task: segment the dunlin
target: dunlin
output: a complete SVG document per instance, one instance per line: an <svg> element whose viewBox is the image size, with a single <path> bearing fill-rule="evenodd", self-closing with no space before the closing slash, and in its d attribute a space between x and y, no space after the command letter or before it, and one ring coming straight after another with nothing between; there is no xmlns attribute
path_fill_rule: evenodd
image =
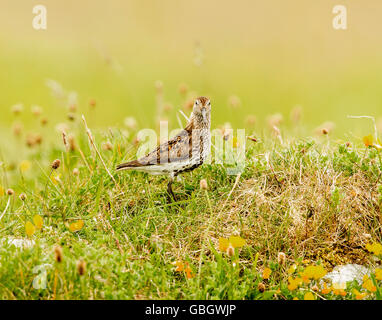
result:
<svg viewBox="0 0 382 320"><path fill-rule="evenodd" d="M183 172L191 171L202 165L208 156L210 149L210 144L211 104L209 99L205 97L200 97L195 100L192 113L189 121L185 128L178 133L174 138L162 144L142 158L118 165L116 170L135 170L145 172L154 175L168 175L169 181L167 191L175 201L175 196L172 189L172 184L176 176Z"/></svg>

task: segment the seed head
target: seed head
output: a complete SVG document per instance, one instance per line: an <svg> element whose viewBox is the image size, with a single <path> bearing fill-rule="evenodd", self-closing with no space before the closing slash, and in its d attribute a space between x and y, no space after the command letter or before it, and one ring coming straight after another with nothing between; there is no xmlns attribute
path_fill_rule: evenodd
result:
<svg viewBox="0 0 382 320"><path fill-rule="evenodd" d="M155 87L157 91L157 93L162 93L163 88L163 84L162 81L158 80L155 82Z"/></svg>
<svg viewBox="0 0 382 320"><path fill-rule="evenodd" d="M67 151L69 147L69 146L67 142L66 134L64 130L62 133L62 137L64 145L66 149Z"/></svg>
<svg viewBox="0 0 382 320"><path fill-rule="evenodd" d="M21 113L23 109L23 105L21 104L17 104L13 106L12 106L11 110L13 114L17 115Z"/></svg>
<svg viewBox="0 0 382 320"><path fill-rule="evenodd" d="M270 128L277 127L279 127L283 122L283 118L282 114L278 113L279 114L270 115L272 116L268 117L268 124Z"/></svg>
<svg viewBox="0 0 382 320"><path fill-rule="evenodd" d="M85 274L86 270L86 262L83 260L79 260L77 263L77 270L79 275L81 276Z"/></svg>
<svg viewBox="0 0 382 320"><path fill-rule="evenodd" d="M36 134L35 136L34 134L35 143L39 145L42 143L42 136L40 134Z"/></svg>
<svg viewBox="0 0 382 320"><path fill-rule="evenodd" d="M235 254L234 249L231 245L227 247L227 251L226 251L228 256L230 257L234 256L234 252Z"/></svg>
<svg viewBox="0 0 382 320"><path fill-rule="evenodd" d="M230 107L235 109L240 107L241 103L240 98L236 96L232 96L230 97L228 102Z"/></svg>
<svg viewBox="0 0 382 320"><path fill-rule="evenodd" d="M256 117L257 116L252 115L248 115L245 121L246 121L246 125L247 123L250 127L251 126L255 125L257 120Z"/></svg>
<svg viewBox="0 0 382 320"><path fill-rule="evenodd" d="M41 115L42 111L42 108L36 105L35 105L31 107L31 111L33 115L37 117Z"/></svg>
<svg viewBox="0 0 382 320"><path fill-rule="evenodd" d="M112 144L109 142L105 142L102 146L103 150L112 150L113 148Z"/></svg>
<svg viewBox="0 0 382 320"><path fill-rule="evenodd" d="M79 169L78 168L74 168L73 171L73 175L78 176L79 174Z"/></svg>
<svg viewBox="0 0 382 320"><path fill-rule="evenodd" d="M55 128L57 131L57 132L61 133L63 131L68 132L70 128L69 127L66 123L60 123L56 125Z"/></svg>
<svg viewBox="0 0 382 320"><path fill-rule="evenodd" d="M22 125L19 123L15 123L13 126L13 134L18 137L19 136L21 135L22 131Z"/></svg>
<svg viewBox="0 0 382 320"><path fill-rule="evenodd" d="M40 145L42 142L42 136L39 134L29 133L26 138L26 145L29 147L34 147L36 145Z"/></svg>
<svg viewBox="0 0 382 320"><path fill-rule="evenodd" d="M29 133L26 138L26 144L28 147L32 147L36 145L37 141L36 143L36 139L35 135L34 135L30 133Z"/></svg>
<svg viewBox="0 0 382 320"><path fill-rule="evenodd" d="M21 193L19 196L19 197L21 201L25 201L26 199L26 194L25 193Z"/></svg>
<svg viewBox="0 0 382 320"><path fill-rule="evenodd" d="M42 118L40 122L42 126L44 126L48 123L48 119L46 118Z"/></svg>
<svg viewBox="0 0 382 320"><path fill-rule="evenodd" d="M315 133L319 135L327 135L331 133L335 128L335 123L327 121L328 122L325 122L318 127L316 128Z"/></svg>
<svg viewBox="0 0 382 320"><path fill-rule="evenodd" d="M59 159L55 159L52 163L51 166L53 170L54 168L54 170L58 169L60 165L60 161Z"/></svg>
<svg viewBox="0 0 382 320"><path fill-rule="evenodd" d="M128 128L133 130L134 129L137 127L137 122L135 118L133 117L126 117L124 120L124 125Z"/></svg>
<svg viewBox="0 0 382 320"><path fill-rule="evenodd" d="M58 245L54 247L54 251L55 257L56 262L61 263L63 259L63 255L62 248Z"/></svg>
<svg viewBox="0 0 382 320"><path fill-rule="evenodd" d="M67 118L69 119L67 120L74 121L75 119L75 114L73 113L68 113Z"/></svg>
<svg viewBox="0 0 382 320"><path fill-rule="evenodd" d="M208 185L206 179L202 179L201 181L200 179L200 187L202 190L206 190L208 189Z"/></svg>
<svg viewBox="0 0 382 320"><path fill-rule="evenodd" d="M90 107L94 108L96 106L96 102L95 99L90 99L89 103Z"/></svg>
<svg viewBox="0 0 382 320"><path fill-rule="evenodd" d="M76 146L74 136L70 134L67 138L67 141L69 145L69 149L70 151L74 151L76 150Z"/></svg>
<svg viewBox="0 0 382 320"><path fill-rule="evenodd" d="M259 292L262 293L264 292L266 288L264 283L260 282L259 281L258 288Z"/></svg>
<svg viewBox="0 0 382 320"><path fill-rule="evenodd" d="M69 107L69 111L73 113L74 112L77 110L77 105L75 104L71 104Z"/></svg>
<svg viewBox="0 0 382 320"><path fill-rule="evenodd" d="M285 253L281 252L279 252L278 255L278 264L280 265L284 265L286 260L286 256Z"/></svg>
<svg viewBox="0 0 382 320"><path fill-rule="evenodd" d="M173 108L172 104L168 103L166 103L163 108L165 112L166 111L171 111Z"/></svg>
<svg viewBox="0 0 382 320"><path fill-rule="evenodd" d="M187 110L191 110L193 107L194 103L194 99L190 99L186 101L184 105L184 109Z"/></svg>
<svg viewBox="0 0 382 320"><path fill-rule="evenodd" d="M188 86L185 84L183 83L179 85L179 93L182 95L186 95L188 90Z"/></svg>
<svg viewBox="0 0 382 320"><path fill-rule="evenodd" d="M14 195L14 190L10 188L9 189L8 188L6 192L8 196L10 196Z"/></svg>

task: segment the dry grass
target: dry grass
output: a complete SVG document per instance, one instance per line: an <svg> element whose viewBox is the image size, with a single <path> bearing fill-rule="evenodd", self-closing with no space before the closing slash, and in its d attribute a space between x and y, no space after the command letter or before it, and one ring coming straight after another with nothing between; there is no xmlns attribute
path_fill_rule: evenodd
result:
<svg viewBox="0 0 382 320"><path fill-rule="evenodd" d="M371 178L369 174L354 165L356 171L351 176L336 169L333 160L338 154L332 153L327 161L321 163L316 150L300 153L298 160L292 152L289 159L278 152L273 153L274 158L266 163L265 170L261 172L252 167L253 176L241 180L234 193L227 210L222 216L222 220L216 233L230 234L239 233L267 259L274 259L279 251L286 252L291 259L302 258L321 259L330 267L344 263L366 263L369 256L364 248L372 239L377 240L381 239L381 222L382 216L380 205L379 179ZM218 209L224 202L223 198L215 205ZM278 163L272 167L269 162Z"/></svg>

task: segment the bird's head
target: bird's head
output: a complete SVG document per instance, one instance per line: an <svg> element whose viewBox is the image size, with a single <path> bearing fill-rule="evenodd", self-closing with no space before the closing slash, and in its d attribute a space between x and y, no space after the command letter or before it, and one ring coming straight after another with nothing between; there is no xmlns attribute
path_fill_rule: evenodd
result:
<svg viewBox="0 0 382 320"><path fill-rule="evenodd" d="M210 118L211 108L211 106L210 99L205 97L199 97L195 100L193 108L193 114L199 117L204 121L202 122L208 122Z"/></svg>

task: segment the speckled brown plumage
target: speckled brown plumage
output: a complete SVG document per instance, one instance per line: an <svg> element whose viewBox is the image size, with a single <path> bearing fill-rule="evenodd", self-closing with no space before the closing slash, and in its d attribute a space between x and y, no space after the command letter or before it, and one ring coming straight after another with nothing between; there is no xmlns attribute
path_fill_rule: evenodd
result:
<svg viewBox="0 0 382 320"><path fill-rule="evenodd" d="M210 121L211 112L210 100L205 97L200 97L195 100L194 108L189 121L186 127L170 140L162 144L142 158L118 165L116 170L133 170L142 171L157 175L164 174L170 176L169 191L173 196L171 185L174 177L183 172L191 171L203 164L209 153L210 145Z"/></svg>

